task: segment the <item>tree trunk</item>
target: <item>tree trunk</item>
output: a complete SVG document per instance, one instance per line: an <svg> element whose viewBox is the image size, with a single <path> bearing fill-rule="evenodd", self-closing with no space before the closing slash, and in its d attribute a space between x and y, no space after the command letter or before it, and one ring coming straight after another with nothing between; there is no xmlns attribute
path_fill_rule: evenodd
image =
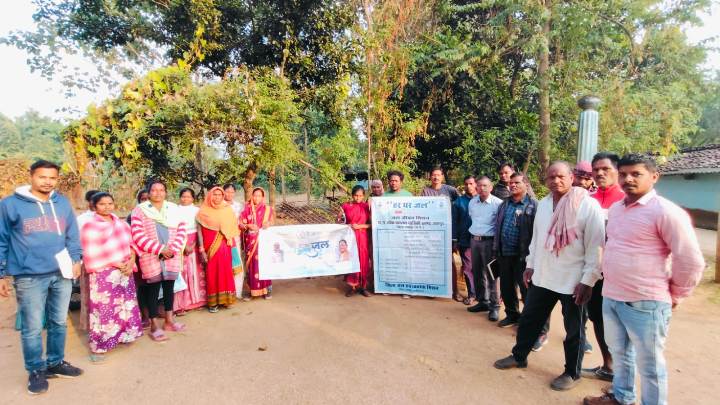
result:
<svg viewBox="0 0 720 405"><path fill-rule="evenodd" d="M244 201L246 202L250 200L253 187L253 182L257 175L256 171L257 167L255 163L251 163L246 171L243 183L244 195Z"/></svg>
<svg viewBox="0 0 720 405"><path fill-rule="evenodd" d="M367 113L365 119L365 132L367 143L367 171L369 180L373 178L372 173L372 116L373 112L372 105L373 72L372 70L374 66L375 58L372 46L365 46L365 57L366 79L365 88L367 105L366 107ZM363 0L363 10L367 26L367 31L366 35L371 36L374 30L373 21L373 5L371 1Z"/></svg>
<svg viewBox="0 0 720 405"><path fill-rule="evenodd" d="M276 179L276 170L274 166L268 173L268 183L269 205L275 209L276 203L276 189L275 185Z"/></svg>
<svg viewBox="0 0 720 405"><path fill-rule="evenodd" d="M285 168L283 165L280 169L281 189L282 203L286 202L286 194L285 173Z"/></svg>
<svg viewBox="0 0 720 405"><path fill-rule="evenodd" d="M194 148L195 160L194 165L199 174L200 180L202 187L198 195L201 197L204 195L204 189L208 187L209 180L205 174L204 163L202 153L201 140L199 140L195 143Z"/></svg>
<svg viewBox="0 0 720 405"><path fill-rule="evenodd" d="M307 197L307 203L309 204L311 200L312 184L311 180L310 169L306 166L305 173L305 181ZM304 137L304 147L305 157L308 162L310 160L309 155L307 127L303 127Z"/></svg>
<svg viewBox="0 0 720 405"><path fill-rule="evenodd" d="M551 17L548 17L543 24L542 32L543 36L543 45L540 51L537 70L539 85L539 134L538 138L539 144L539 162L543 173L550 164L550 148L551 144L550 131L550 123L551 125L549 94L549 52ZM544 0L544 7L547 8L549 13L551 12L551 0Z"/></svg>

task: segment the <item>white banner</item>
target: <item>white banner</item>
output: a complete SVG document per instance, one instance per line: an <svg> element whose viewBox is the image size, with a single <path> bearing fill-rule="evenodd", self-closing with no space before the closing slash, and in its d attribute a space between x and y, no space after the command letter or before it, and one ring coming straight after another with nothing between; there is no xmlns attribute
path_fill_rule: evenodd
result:
<svg viewBox="0 0 720 405"><path fill-rule="evenodd" d="M372 202L372 224L375 288L375 292L384 293L417 295L439 297L451 297L451 201L445 197L373 197Z"/></svg>
<svg viewBox="0 0 720 405"><path fill-rule="evenodd" d="M360 271L357 247L354 231L348 225L334 224L311 224L305 225L274 226L260 231L258 244L259 275L262 280L290 279L308 277L355 273Z"/></svg>

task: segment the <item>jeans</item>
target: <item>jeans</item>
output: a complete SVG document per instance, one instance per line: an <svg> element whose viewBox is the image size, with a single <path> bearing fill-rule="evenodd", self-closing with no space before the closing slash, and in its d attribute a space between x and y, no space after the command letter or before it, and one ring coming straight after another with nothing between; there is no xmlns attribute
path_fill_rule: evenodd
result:
<svg viewBox="0 0 720 405"><path fill-rule="evenodd" d="M488 306L492 310L498 310L500 307L498 293L498 279L493 277L487 268L487 264L492 260L492 250L493 240L479 240L471 239L471 258L475 291L477 301Z"/></svg>
<svg viewBox="0 0 720 405"><path fill-rule="evenodd" d="M36 276L21 276L14 279L19 315L22 321L21 340L25 367L28 372L41 370L58 365L64 360L64 354L66 335L66 324L72 288L72 281L64 278L58 273ZM47 316L47 360L43 360L43 344L42 340L43 320Z"/></svg>
<svg viewBox="0 0 720 405"><path fill-rule="evenodd" d="M603 302L603 310L605 338L614 362L614 375L612 387L613 393L618 402L628 404L636 401L635 384L636 361L639 373L642 393L640 404L667 405L667 376L665 359L663 353L671 316L671 303L649 300L630 302L623 302L604 297Z"/></svg>
<svg viewBox="0 0 720 405"><path fill-rule="evenodd" d="M575 379L580 378L581 367L584 354L581 345L585 338L583 326L585 319L584 307L575 304L573 296L556 292L542 287L532 286L528 291L527 300L519 320L516 343L512 350L514 358L519 362L526 361L531 350L545 326L549 316L558 301L561 303L566 336L563 343L565 356L565 373Z"/></svg>

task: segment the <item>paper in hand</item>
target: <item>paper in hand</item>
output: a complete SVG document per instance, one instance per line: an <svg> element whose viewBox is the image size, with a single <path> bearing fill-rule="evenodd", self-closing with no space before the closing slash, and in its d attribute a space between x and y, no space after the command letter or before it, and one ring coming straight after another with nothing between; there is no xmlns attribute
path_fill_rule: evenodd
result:
<svg viewBox="0 0 720 405"><path fill-rule="evenodd" d="M492 268L493 263L497 262L496 261L496 259L492 259L487 265L487 268L489 273L492 280L490 281L494 281L496 278L496 277Z"/></svg>
<svg viewBox="0 0 720 405"><path fill-rule="evenodd" d="M73 279L73 263L68 251L65 247L64 249L55 255L55 258L59 266L62 276L67 279Z"/></svg>

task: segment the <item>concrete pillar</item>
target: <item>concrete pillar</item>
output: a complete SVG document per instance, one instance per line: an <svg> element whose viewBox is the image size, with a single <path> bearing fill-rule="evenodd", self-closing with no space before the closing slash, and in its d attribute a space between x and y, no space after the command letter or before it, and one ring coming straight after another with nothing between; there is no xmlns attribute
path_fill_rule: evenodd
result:
<svg viewBox="0 0 720 405"><path fill-rule="evenodd" d="M597 152L598 147L599 131L598 127L599 123L599 114L597 110L601 100L596 96L588 95L578 99L578 105L583 111L579 114L578 136L577 162L584 161L590 162L592 158Z"/></svg>

